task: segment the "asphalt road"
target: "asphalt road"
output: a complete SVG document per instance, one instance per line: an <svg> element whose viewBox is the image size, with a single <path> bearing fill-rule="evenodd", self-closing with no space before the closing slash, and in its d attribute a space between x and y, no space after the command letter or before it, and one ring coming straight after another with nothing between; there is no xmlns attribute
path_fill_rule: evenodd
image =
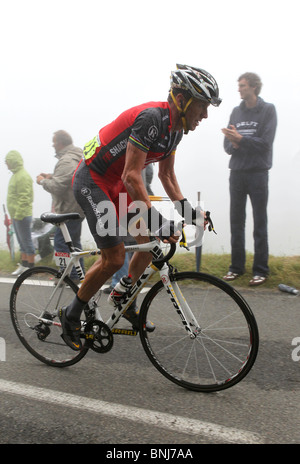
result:
<svg viewBox="0 0 300 464"><path fill-rule="evenodd" d="M143 351L138 337L115 336L114 348L107 354L89 352L83 360L74 366L62 369L47 367L30 355L23 347L14 332L10 319L8 300L12 284L0 283L1 296L0 305L0 352L2 356L0 363L0 444L103 444L105 453L122 452L122 446L129 445L126 449L139 451L139 445L151 445L154 454L129 455L130 459L141 462L143 457L148 462L160 448L169 450L179 446L193 454L203 444L243 443L266 444L291 444L300 443L300 297L260 288L240 291L251 307L257 319L260 335L260 350L255 365L247 377L233 388L213 394L195 393L174 385L166 379L151 365ZM6 350L4 361L3 344ZM106 454L107 459L114 456Z"/></svg>

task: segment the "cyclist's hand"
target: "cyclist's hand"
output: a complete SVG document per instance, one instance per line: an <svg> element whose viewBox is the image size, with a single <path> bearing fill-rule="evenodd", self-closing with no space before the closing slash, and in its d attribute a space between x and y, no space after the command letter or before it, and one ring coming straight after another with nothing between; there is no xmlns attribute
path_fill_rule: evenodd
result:
<svg viewBox="0 0 300 464"><path fill-rule="evenodd" d="M164 239L163 240L164 243L168 243L172 244L173 243L177 243L180 237L181 237L181 234L178 230L177 232L168 238Z"/></svg>
<svg viewBox="0 0 300 464"><path fill-rule="evenodd" d="M147 227L153 235L166 243L175 243L179 240L181 233L182 225L176 223L172 220L167 220L158 212L154 206L150 206L152 207L142 214L142 216L146 223Z"/></svg>
<svg viewBox="0 0 300 464"><path fill-rule="evenodd" d="M194 225L200 227L205 228L205 213L199 205L195 208L192 207L192 206L188 201L189 200L185 199L185 198L179 201L175 201L174 204L175 208L180 215L185 218L185 223L188 225Z"/></svg>
<svg viewBox="0 0 300 464"><path fill-rule="evenodd" d="M192 225L193 225L204 228L205 231L207 223L206 212L199 206L197 206L194 210L192 207Z"/></svg>
<svg viewBox="0 0 300 464"><path fill-rule="evenodd" d="M185 198L181 200L174 202L174 205L179 214L181 214L185 219L186 224L191 224L196 226L201 227L205 230L208 224L209 231L213 231L216 235L209 211L204 212L200 206L199 206L194 209L188 201Z"/></svg>
<svg viewBox="0 0 300 464"><path fill-rule="evenodd" d="M154 234L157 237L165 243L176 243L179 239L181 235L180 228L178 224L177 224L172 220L165 220L165 221L162 225Z"/></svg>

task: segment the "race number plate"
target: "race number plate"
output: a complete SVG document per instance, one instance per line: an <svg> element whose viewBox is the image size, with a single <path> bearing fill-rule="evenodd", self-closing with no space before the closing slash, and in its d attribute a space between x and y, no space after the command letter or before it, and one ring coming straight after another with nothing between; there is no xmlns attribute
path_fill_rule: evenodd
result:
<svg viewBox="0 0 300 464"><path fill-rule="evenodd" d="M69 253L63 252L55 252L54 256L56 265L60 268L66 268L71 258Z"/></svg>

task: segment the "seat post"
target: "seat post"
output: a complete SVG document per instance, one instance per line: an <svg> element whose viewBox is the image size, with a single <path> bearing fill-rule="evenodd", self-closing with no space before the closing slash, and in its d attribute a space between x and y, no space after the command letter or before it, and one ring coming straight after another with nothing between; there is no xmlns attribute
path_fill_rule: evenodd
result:
<svg viewBox="0 0 300 464"><path fill-rule="evenodd" d="M65 223L61 223L57 225L60 227L60 228L62 232L64 239L66 243L66 244L71 252L74 251L75 251L75 249L71 238L67 227Z"/></svg>

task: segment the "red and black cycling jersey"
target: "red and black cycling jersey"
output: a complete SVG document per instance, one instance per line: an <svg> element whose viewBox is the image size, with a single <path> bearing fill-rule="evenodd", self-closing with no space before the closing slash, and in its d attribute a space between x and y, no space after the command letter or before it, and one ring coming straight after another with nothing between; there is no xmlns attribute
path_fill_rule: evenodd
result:
<svg viewBox="0 0 300 464"><path fill-rule="evenodd" d="M84 154L85 162L94 173L101 177L121 178L124 167L127 144L131 143L147 154L145 165L165 159L175 152L177 145L181 140L183 135L182 131L171 132L172 125L170 107L167 102L150 102L132 108L124 112L112 122L100 130L98 136L86 145L84 149Z"/></svg>

